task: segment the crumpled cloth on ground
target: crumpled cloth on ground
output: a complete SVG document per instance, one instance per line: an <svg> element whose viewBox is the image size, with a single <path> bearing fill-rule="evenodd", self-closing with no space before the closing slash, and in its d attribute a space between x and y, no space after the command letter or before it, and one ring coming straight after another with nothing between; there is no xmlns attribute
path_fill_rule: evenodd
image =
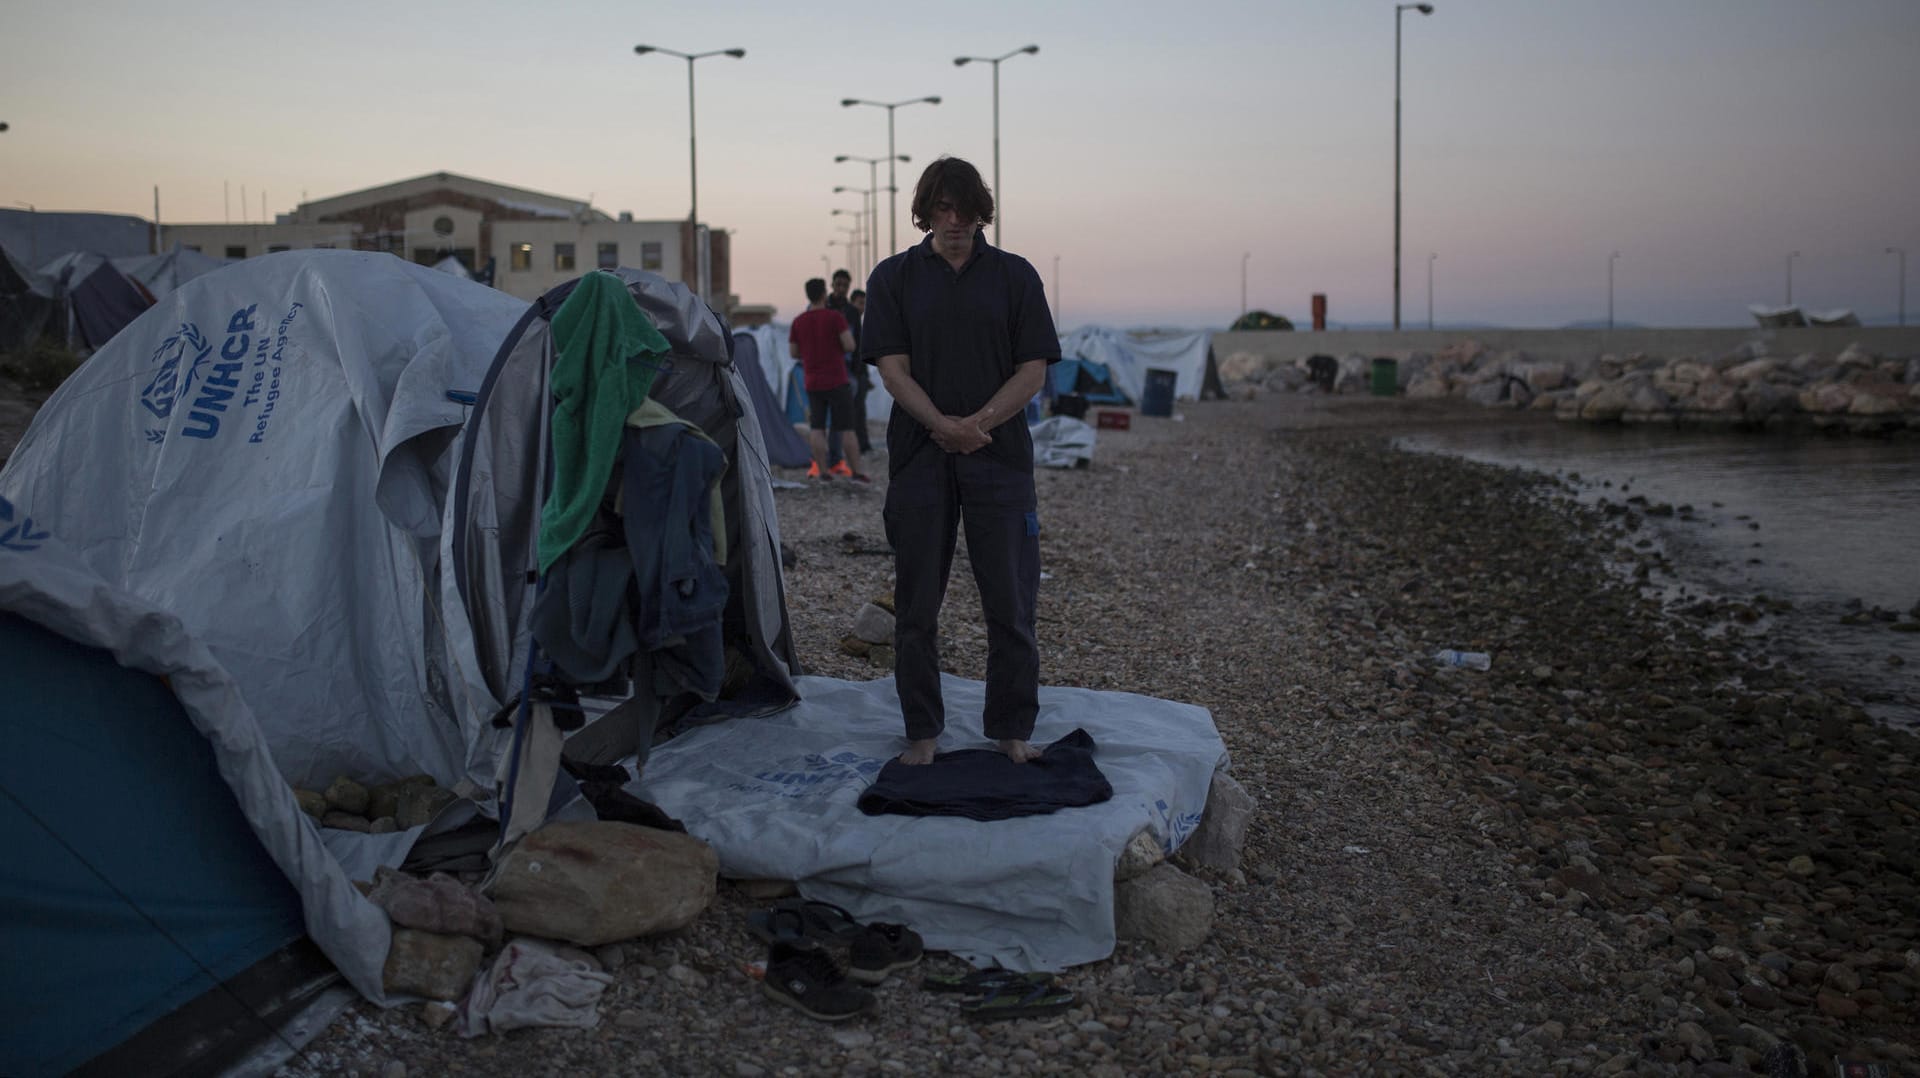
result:
<svg viewBox="0 0 1920 1078"><path fill-rule="evenodd" d="M475 1037L490 1031L499 1034L518 1028L541 1026L590 1029L599 1024L598 1001L613 977L582 960L567 958L550 946L528 939L515 939L504 947L488 970L479 977L462 1005L460 1029L464 1037Z"/></svg>

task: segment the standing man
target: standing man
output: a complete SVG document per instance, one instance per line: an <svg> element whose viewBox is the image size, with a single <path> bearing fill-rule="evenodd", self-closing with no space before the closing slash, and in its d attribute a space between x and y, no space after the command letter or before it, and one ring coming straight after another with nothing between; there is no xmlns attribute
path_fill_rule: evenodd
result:
<svg viewBox="0 0 1920 1078"><path fill-rule="evenodd" d="M831 429L841 443L843 458L855 483L871 482L861 470L859 451L852 425L852 384L845 357L854 350L853 337L844 318L825 307L826 281L812 277L803 286L810 306L790 326L790 354L802 362L804 387L809 398L809 440L815 471L824 482L833 476L827 458L827 429L831 417Z"/></svg>
<svg viewBox="0 0 1920 1078"><path fill-rule="evenodd" d="M946 720L940 686L938 616L951 567L958 526L963 525L988 632L985 732L1016 763L1039 755L1030 742L1037 713L1039 662L1035 624L1039 570L1038 521L1031 442L1023 407L1041 389L1047 365L1060 359L1058 339L1038 274L1027 260L988 245L980 229L993 220L994 200L974 165L944 156L930 164L917 182L910 208L915 226L929 233L922 242L881 262L870 275L860 356L876 366L895 402L887 431L890 482L884 513L887 535L896 553L896 676L909 747L898 758L907 765L931 762Z"/></svg>
<svg viewBox="0 0 1920 1078"><path fill-rule="evenodd" d="M866 399L871 387L867 364L856 354L849 356L853 386L853 417L856 436L860 450L864 455L871 452L871 446ZM831 280L831 289L826 306L845 318L853 337L856 352L859 346L864 303L856 303L850 294L851 276L847 269L834 270Z"/></svg>

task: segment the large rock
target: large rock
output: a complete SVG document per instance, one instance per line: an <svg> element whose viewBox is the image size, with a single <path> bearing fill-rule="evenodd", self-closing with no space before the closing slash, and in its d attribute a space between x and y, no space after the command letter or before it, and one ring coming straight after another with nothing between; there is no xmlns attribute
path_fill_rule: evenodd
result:
<svg viewBox="0 0 1920 1078"><path fill-rule="evenodd" d="M1763 357L1743 362L1724 371L1724 378L1733 384L1742 385L1766 380L1780 365L1778 361L1770 357Z"/></svg>
<svg viewBox="0 0 1920 1078"><path fill-rule="evenodd" d="M1855 387L1842 383L1831 382L1812 386L1798 393L1798 403L1803 411L1816 415L1835 415L1847 412L1855 393Z"/></svg>
<svg viewBox="0 0 1920 1078"><path fill-rule="evenodd" d="M1215 771L1200 825L1178 850L1179 860L1226 873L1238 869L1247 831L1255 806L1253 798L1226 772Z"/></svg>
<svg viewBox="0 0 1920 1078"><path fill-rule="evenodd" d="M1114 877L1116 881L1130 880L1144 874L1165 860L1164 846L1150 829L1142 829L1132 837L1117 858Z"/></svg>
<svg viewBox="0 0 1920 1078"><path fill-rule="evenodd" d="M1644 420L1670 418L1673 402L1673 398L1649 382L1637 385L1630 392L1627 406L1622 417Z"/></svg>
<svg viewBox="0 0 1920 1078"><path fill-rule="evenodd" d="M718 858L710 846L690 836L611 821L563 821L550 823L522 839L503 861L492 888L492 898L507 930L591 947L682 927L695 920L715 896Z"/></svg>
<svg viewBox="0 0 1920 1078"><path fill-rule="evenodd" d="M1908 394L1907 387L1890 383L1856 383L1854 395L1847 409L1849 414L1859 416L1881 416L1897 414L1906 410L1908 406Z"/></svg>
<svg viewBox="0 0 1920 1078"><path fill-rule="evenodd" d="M1507 402L1507 381L1503 378L1470 383L1465 389L1463 395L1470 402L1484 406L1495 406Z"/></svg>
<svg viewBox="0 0 1920 1078"><path fill-rule="evenodd" d="M366 787L345 775L336 777L328 787L324 795L328 805L345 813L356 815L364 815L368 807L369 795Z"/></svg>
<svg viewBox="0 0 1920 1078"><path fill-rule="evenodd" d="M1119 938L1145 940L1164 952L1177 952L1191 948L1204 941L1211 929L1214 912L1213 896L1207 885L1164 862L1136 878L1115 883L1115 932Z"/></svg>
<svg viewBox="0 0 1920 1078"><path fill-rule="evenodd" d="M481 964L485 949L478 940L462 935L445 935L396 926L383 972L383 985L389 993L413 994L436 1000L457 1000L466 994Z"/></svg>
<svg viewBox="0 0 1920 1078"><path fill-rule="evenodd" d="M1739 395L1743 418L1748 422L1759 424L1777 415L1789 415L1797 409L1797 395L1791 390L1765 382L1744 386Z"/></svg>
<svg viewBox="0 0 1920 1078"><path fill-rule="evenodd" d="M393 814L399 827L405 829L426 825L431 822L439 812L456 799L456 795L450 791L429 783L403 786L398 792L396 808Z"/></svg>
<svg viewBox="0 0 1920 1078"><path fill-rule="evenodd" d="M1586 398L1580 409L1580 418L1593 421L1618 421L1627 410L1631 402L1631 393L1626 385L1616 382L1605 385Z"/></svg>
<svg viewBox="0 0 1920 1078"><path fill-rule="evenodd" d="M1427 373L1409 382L1404 393L1410 399L1435 399L1447 397L1449 391L1448 382L1445 374Z"/></svg>
<svg viewBox="0 0 1920 1078"><path fill-rule="evenodd" d="M870 644L892 644L894 639L895 619L893 614L872 603L866 603L857 614L853 628L853 636Z"/></svg>

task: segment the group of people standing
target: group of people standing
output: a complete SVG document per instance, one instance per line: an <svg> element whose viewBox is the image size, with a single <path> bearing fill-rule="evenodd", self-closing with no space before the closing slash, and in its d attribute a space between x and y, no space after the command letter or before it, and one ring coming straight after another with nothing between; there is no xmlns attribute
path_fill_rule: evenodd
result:
<svg viewBox="0 0 1920 1078"><path fill-rule="evenodd" d="M835 305L818 277L805 283L809 309L793 322L789 346L804 368L815 469L828 476L827 432L838 435L852 478L861 482L860 453L869 449L863 403L872 367L895 400L887 428L888 485L882 518L895 555L896 677L908 744L899 761L916 765L933 763L946 722L940 686L938 619L961 526L981 599L988 640L985 734L1017 764L1040 755L1030 740L1038 711L1039 660L1036 633L1040 529L1025 406L1042 387L1047 365L1060 359L1058 337L1039 275L1027 260L989 245L981 229L994 219L994 198L975 167L964 160L942 156L921 173L910 204L914 225L928 235L919 243L884 260L871 272L865 292L846 293L852 278L843 270L834 275Z"/></svg>

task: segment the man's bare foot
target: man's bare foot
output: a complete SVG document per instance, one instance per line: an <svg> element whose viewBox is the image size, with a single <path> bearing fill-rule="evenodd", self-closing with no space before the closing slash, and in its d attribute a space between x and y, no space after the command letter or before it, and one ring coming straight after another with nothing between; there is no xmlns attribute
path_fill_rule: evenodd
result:
<svg viewBox="0 0 1920 1078"><path fill-rule="evenodd" d="M999 747L1014 763L1023 763L1036 758L1041 755L1041 751L1023 739L1003 739L998 742Z"/></svg>
<svg viewBox="0 0 1920 1078"><path fill-rule="evenodd" d="M898 757L898 761L907 765L923 765L931 763L937 751L937 738L910 740L908 748Z"/></svg>

